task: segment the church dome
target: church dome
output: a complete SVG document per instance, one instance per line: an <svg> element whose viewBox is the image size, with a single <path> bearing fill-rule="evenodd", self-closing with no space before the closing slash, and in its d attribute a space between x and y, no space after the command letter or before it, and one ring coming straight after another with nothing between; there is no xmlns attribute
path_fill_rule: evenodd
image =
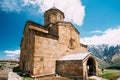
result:
<svg viewBox="0 0 120 80"><path fill-rule="evenodd" d="M49 10L45 11L44 17L45 19L44 18L45 25L54 24L58 22L60 22L64 21L64 13L60 10L55 7L50 8Z"/></svg>

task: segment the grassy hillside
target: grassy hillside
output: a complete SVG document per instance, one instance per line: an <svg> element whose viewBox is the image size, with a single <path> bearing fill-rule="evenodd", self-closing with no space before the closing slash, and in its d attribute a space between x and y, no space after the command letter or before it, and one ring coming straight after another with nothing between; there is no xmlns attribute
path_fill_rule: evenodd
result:
<svg viewBox="0 0 120 80"><path fill-rule="evenodd" d="M119 78L120 76L120 70L113 70L105 69L101 75L98 76L105 78L109 80L115 80Z"/></svg>
<svg viewBox="0 0 120 80"><path fill-rule="evenodd" d="M117 58L116 58L112 61L113 63L113 65L120 66L120 56Z"/></svg>
<svg viewBox="0 0 120 80"><path fill-rule="evenodd" d="M98 58L98 66L100 69L109 67L110 65L104 61Z"/></svg>

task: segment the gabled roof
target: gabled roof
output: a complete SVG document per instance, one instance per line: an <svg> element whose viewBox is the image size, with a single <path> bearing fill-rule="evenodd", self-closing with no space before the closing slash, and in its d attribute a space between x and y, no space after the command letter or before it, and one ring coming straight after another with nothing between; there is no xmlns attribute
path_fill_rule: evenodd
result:
<svg viewBox="0 0 120 80"><path fill-rule="evenodd" d="M48 28L44 26L42 26L42 25L35 22L28 20L30 21L27 21L25 26L24 29L24 33L27 26L29 29L30 29L43 32L44 33L48 33ZM28 25L29 25L29 26L28 27ZM31 26L30 27L30 25L31 25Z"/></svg>
<svg viewBox="0 0 120 80"><path fill-rule="evenodd" d="M74 28L77 33L79 34L80 33L71 22L57 22L56 26L57 25L69 25Z"/></svg>
<svg viewBox="0 0 120 80"><path fill-rule="evenodd" d="M70 60L82 60L86 58L86 57L92 53L88 52L86 53L82 53L70 54L67 55L62 57L63 58L57 59L61 61Z"/></svg>

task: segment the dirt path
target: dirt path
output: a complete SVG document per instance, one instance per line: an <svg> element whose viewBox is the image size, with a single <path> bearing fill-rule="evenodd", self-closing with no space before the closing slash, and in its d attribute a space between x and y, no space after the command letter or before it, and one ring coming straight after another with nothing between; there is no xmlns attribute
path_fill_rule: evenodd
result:
<svg viewBox="0 0 120 80"><path fill-rule="evenodd" d="M105 79L101 77L95 76L90 76L92 77L88 77L96 80L107 80L109 79Z"/></svg>

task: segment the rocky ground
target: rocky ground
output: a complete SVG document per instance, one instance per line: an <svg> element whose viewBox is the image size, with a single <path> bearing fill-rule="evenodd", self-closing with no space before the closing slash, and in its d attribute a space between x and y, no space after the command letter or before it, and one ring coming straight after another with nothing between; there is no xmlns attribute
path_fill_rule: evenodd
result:
<svg viewBox="0 0 120 80"><path fill-rule="evenodd" d="M0 70L0 80L22 80L22 79L17 73L13 72L13 69L11 68L5 68L2 70ZM47 78L34 79L37 80L71 80L71 79L63 77L45 77ZM93 76L89 78L92 78L90 79L101 80L108 80L110 79L105 79L101 77ZM116 80L120 80L120 76L119 78Z"/></svg>
<svg viewBox="0 0 120 80"><path fill-rule="evenodd" d="M10 72L13 72L13 68L16 66L18 66L18 64L13 62L8 62L10 61L6 62L8 61L4 62L6 61L0 61L0 80L8 80L8 76ZM16 79L10 79L13 80L18 80ZM12 76L11 74L10 76Z"/></svg>
<svg viewBox="0 0 120 80"><path fill-rule="evenodd" d="M116 79L119 80L120 80L120 78Z"/></svg>
<svg viewBox="0 0 120 80"><path fill-rule="evenodd" d="M8 80L22 80L22 79L18 74L13 72L9 72L8 76Z"/></svg>
<svg viewBox="0 0 120 80"><path fill-rule="evenodd" d="M21 80L21 78L18 74L17 76L17 73L15 73L11 70L13 69L3 69L5 70L0 70L0 80Z"/></svg>
<svg viewBox="0 0 120 80"><path fill-rule="evenodd" d="M8 73L12 70L10 69L3 69L5 70L0 70L0 80L7 80L8 76Z"/></svg>

